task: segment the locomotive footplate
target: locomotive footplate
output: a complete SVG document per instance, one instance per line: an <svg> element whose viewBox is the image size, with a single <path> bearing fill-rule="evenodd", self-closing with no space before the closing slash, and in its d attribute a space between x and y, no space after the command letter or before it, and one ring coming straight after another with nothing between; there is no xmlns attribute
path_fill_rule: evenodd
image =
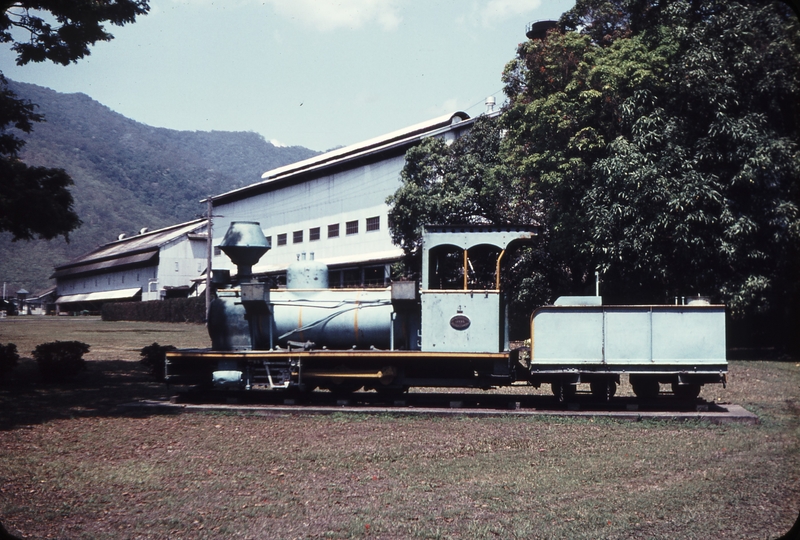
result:
<svg viewBox="0 0 800 540"><path fill-rule="evenodd" d="M516 373L509 353L471 353L370 350L290 350L286 349L271 351L216 351L204 349L185 349L167 352L164 379L171 384L213 385L222 388L250 388L278 389L297 386L336 389L356 389L360 387L380 389L405 389L411 386L469 386L479 388L510 384L516 380Z"/></svg>

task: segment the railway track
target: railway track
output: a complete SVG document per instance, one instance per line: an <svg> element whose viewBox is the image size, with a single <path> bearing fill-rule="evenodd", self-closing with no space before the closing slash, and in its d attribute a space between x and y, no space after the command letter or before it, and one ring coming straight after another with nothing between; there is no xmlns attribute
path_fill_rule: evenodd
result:
<svg viewBox="0 0 800 540"><path fill-rule="evenodd" d="M621 395L608 402L599 401L588 394L578 394L568 403L559 403L553 396L498 393L415 392L389 396L374 392L357 392L347 395L339 395L329 392L249 392L245 391L209 392L187 391L175 395L168 401L146 401L126 404L126 408L141 410L170 410L174 412L209 411L227 411L248 414L331 414L335 413L446 416L535 416L599 418L609 418L632 421L650 420L679 421L704 421L717 424L726 423L756 424L759 420L756 415L735 404L709 402L701 399L687 400L667 395L649 401Z"/></svg>

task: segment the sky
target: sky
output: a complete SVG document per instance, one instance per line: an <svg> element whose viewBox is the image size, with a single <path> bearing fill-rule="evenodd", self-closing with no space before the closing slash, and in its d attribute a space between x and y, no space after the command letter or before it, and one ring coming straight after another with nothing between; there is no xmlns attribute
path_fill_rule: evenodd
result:
<svg viewBox="0 0 800 540"><path fill-rule="evenodd" d="M0 50L0 69L8 79L40 85L64 93L82 92L119 113L147 125L180 130L254 131L277 145L297 145L320 151L356 143L452 112L463 111L474 117L485 111L484 99L493 95L499 107L505 100L501 75L506 63L514 58L518 44L524 41L528 22L557 18L576 3L570 0L150 0L151 13L124 27L106 26L115 39L92 46L90 56L66 67L50 63L15 66L15 56L5 43Z"/></svg>

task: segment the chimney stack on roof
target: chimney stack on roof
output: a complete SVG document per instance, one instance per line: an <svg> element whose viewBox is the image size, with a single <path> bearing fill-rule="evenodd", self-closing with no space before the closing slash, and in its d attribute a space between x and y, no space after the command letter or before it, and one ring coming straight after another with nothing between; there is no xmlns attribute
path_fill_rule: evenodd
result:
<svg viewBox="0 0 800 540"><path fill-rule="evenodd" d="M486 111L487 114L494 112L494 110L496 103L494 96L488 96L485 101Z"/></svg>

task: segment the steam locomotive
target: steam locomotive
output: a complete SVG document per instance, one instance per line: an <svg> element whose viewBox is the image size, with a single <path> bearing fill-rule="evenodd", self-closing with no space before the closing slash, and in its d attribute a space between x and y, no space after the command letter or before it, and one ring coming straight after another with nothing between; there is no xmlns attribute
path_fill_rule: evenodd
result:
<svg viewBox="0 0 800 540"><path fill-rule="evenodd" d="M510 348L507 310L500 279L505 255L518 244L536 239L537 227L457 226L426 226L422 237L422 278L417 281L396 281L386 288L334 289L328 287L328 268L319 261L301 261L288 268L285 288L275 288L253 279L252 268L271 247L257 222L233 222L219 246L238 268L235 279L223 272L213 272L217 295L209 307L208 326L212 348L168 351L165 370L167 383L199 385L222 389L309 390L320 388L345 394L362 388L391 394L404 392L411 387L466 387L487 389L525 383L538 387L547 383L560 401L572 399L579 384L588 383L591 393L601 399L612 399L622 376L628 376L635 394L641 398L657 398L662 384L671 385L674 395L696 399L703 384L726 382L725 306L699 302L677 305L603 305L601 296L561 297L552 305L536 309L530 319L530 346ZM467 279L472 264L470 254L486 246L493 246L494 283L477 289ZM463 285L458 288L441 288L438 263L445 253L452 259L454 251L462 264Z"/></svg>

